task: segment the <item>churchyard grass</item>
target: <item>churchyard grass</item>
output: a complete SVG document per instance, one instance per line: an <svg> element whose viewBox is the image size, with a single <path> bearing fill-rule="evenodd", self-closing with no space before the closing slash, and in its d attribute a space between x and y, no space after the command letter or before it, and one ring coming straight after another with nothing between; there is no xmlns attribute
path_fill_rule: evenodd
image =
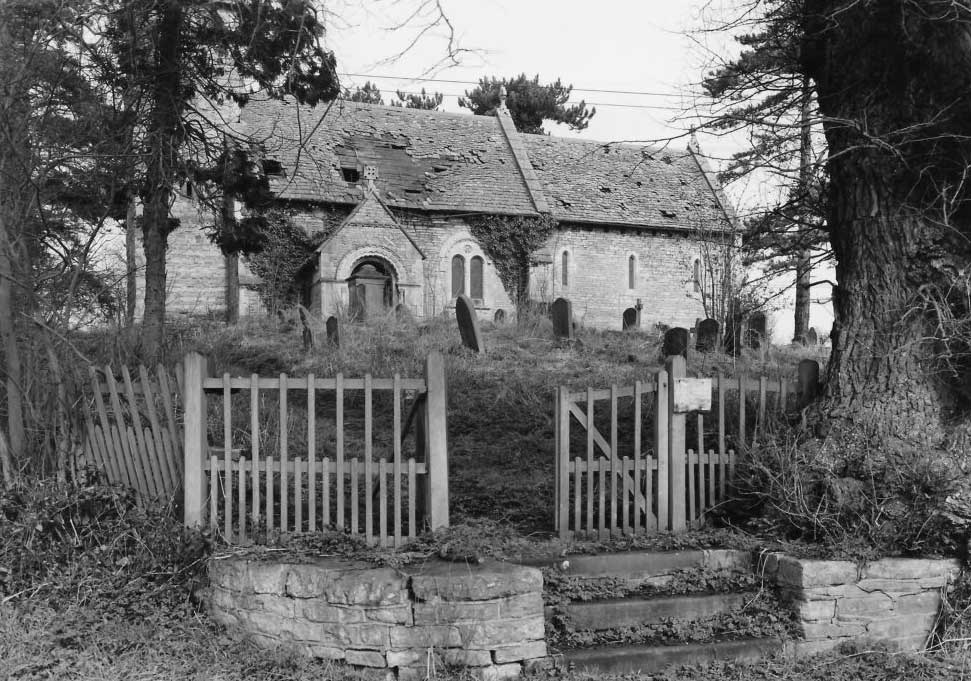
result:
<svg viewBox="0 0 971 681"><path fill-rule="evenodd" d="M420 328L412 322L377 321L342 327L340 348L327 345L326 334L318 332L316 349L303 351L299 324L244 323L234 328L199 321L174 327L165 352L173 363L191 349L209 356L213 373L251 374L332 375L418 375L430 349L445 353L449 388L449 446L453 522L482 519L498 522L520 536L535 534L548 536L552 512L553 394L557 385L582 387L632 381L659 367L660 335L655 333L600 332L579 328L575 343L556 343L548 317L533 315L517 324L481 323L487 351L479 355L462 348L454 320L437 319ZM0 589L0 679L226 679L326 679L350 681L363 677L337 664L309 660L286 651L269 652L224 633L196 609L190 593L199 585L186 575L166 582L168 598L158 598L158 578L138 579L160 571L151 565L158 551L144 533L146 525L121 525L88 542L57 553L59 563L47 567L44 578L29 589ZM887 669L898 669L911 678L963 678L937 668L928 676L929 661L883 654L838 660L830 657L821 665L782 661L753 668L734 666L680 672L678 677L697 680L767 678L807 681L821 679L819 668L828 669L827 678L889 679ZM689 359L689 372L792 373L799 358L819 356L819 349L772 349L735 358L698 354ZM16 556L39 554L34 536L42 536L49 526L23 516L14 521L1 518L0 588ZM98 363L134 363L124 335L76 338L77 348ZM440 671L438 678L448 681L470 678L463 670ZM620 678L571 672L560 678L570 681L592 678ZM119 552L121 544L130 545L138 560ZM73 541L66 530L59 540L62 549ZM126 585L116 593L108 586L119 583ZM100 579L106 588L91 589Z"/></svg>

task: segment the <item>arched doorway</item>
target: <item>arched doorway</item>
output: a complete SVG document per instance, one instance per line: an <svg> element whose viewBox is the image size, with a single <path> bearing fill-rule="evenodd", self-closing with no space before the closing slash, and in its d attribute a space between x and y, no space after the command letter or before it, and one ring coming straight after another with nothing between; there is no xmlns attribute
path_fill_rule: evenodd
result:
<svg viewBox="0 0 971 681"><path fill-rule="evenodd" d="M393 267L385 259L374 256L365 258L357 263L347 281L349 290L349 312L352 318L360 319L385 314L398 303L397 277Z"/></svg>

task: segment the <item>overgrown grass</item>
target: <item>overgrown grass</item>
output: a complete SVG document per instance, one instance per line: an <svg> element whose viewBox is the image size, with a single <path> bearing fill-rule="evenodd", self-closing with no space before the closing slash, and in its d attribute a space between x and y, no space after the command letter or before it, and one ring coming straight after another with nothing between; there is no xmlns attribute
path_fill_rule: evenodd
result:
<svg viewBox="0 0 971 681"><path fill-rule="evenodd" d="M305 375L421 375L427 353L434 348L445 354L449 387L450 478L454 527L424 538L407 548L416 555L439 553L455 559L501 558L580 551L647 549L665 550L713 546L764 547L766 540L720 530L594 542L565 544L548 536L553 496L553 392L559 384L575 389L623 384L644 378L658 368L660 340L656 335L580 330L578 343L563 345L554 342L549 320L536 314L517 325L483 325L488 351L480 357L461 348L453 320L437 319L420 327L412 322L379 321L343 327L341 347L328 346L323 329L317 329L318 348L304 352L298 323L245 323L229 329L218 323L173 324L166 345L166 362L173 363L191 349L209 356L212 373ZM361 676L342 667L282 652L272 653L226 635L198 612L192 596L202 559L211 548L209 537L184 533L167 513L139 511L123 491L90 484L70 491L47 482L5 498L0 511L0 679L326 679L350 681ZM678 670L665 677L703 681L730 679L790 679L794 681L966 678L962 669L942 659L857 650L851 657L832 656L797 661L778 659L752 666L728 664ZM797 361L820 352L801 348L748 352L739 358L696 354L689 363L689 373L793 375ZM78 349L97 363L133 364L137 349L133 334L108 333L77 338ZM341 551L394 565L403 555L382 555L339 536L294 537L293 550L338 550L321 542L335 541ZM949 620L950 651L960 650L966 602L957 599ZM595 675L571 672L543 672L536 679L647 679L652 677ZM466 680L469 674L460 671L437 676L445 681Z"/></svg>

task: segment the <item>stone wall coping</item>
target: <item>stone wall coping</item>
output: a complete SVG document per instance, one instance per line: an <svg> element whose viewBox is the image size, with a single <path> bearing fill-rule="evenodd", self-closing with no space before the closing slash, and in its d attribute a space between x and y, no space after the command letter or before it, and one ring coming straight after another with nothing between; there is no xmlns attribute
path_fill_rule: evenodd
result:
<svg viewBox="0 0 971 681"><path fill-rule="evenodd" d="M958 558L908 558L898 557L884 558L860 564L853 561L800 558L779 552L766 554L759 567L764 576L777 582L780 586L805 588L864 583L870 580L919 580L923 586L931 580L941 585L954 579L962 567Z"/></svg>

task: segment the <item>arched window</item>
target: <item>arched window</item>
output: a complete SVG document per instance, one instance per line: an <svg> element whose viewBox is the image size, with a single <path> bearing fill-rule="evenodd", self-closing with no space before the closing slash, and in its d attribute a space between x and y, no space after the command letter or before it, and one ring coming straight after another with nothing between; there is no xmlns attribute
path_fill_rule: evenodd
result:
<svg viewBox="0 0 971 681"><path fill-rule="evenodd" d="M478 256L472 256L470 263L470 297L474 300L481 301L484 299L483 286L483 266L484 262L482 257Z"/></svg>
<svg viewBox="0 0 971 681"><path fill-rule="evenodd" d="M562 265L561 282L564 287L569 285L569 251L563 251L562 256Z"/></svg>
<svg viewBox="0 0 971 681"><path fill-rule="evenodd" d="M455 255L452 259L451 268L451 294L453 298L465 293L465 260L463 256L459 255Z"/></svg>
<svg viewBox="0 0 971 681"><path fill-rule="evenodd" d="M636 258L633 254L629 256L628 267L628 289L636 289Z"/></svg>
<svg viewBox="0 0 971 681"><path fill-rule="evenodd" d="M693 277L694 289L696 292L700 292L702 288L701 275L702 277L701 266L701 259L695 259L693 266Z"/></svg>

